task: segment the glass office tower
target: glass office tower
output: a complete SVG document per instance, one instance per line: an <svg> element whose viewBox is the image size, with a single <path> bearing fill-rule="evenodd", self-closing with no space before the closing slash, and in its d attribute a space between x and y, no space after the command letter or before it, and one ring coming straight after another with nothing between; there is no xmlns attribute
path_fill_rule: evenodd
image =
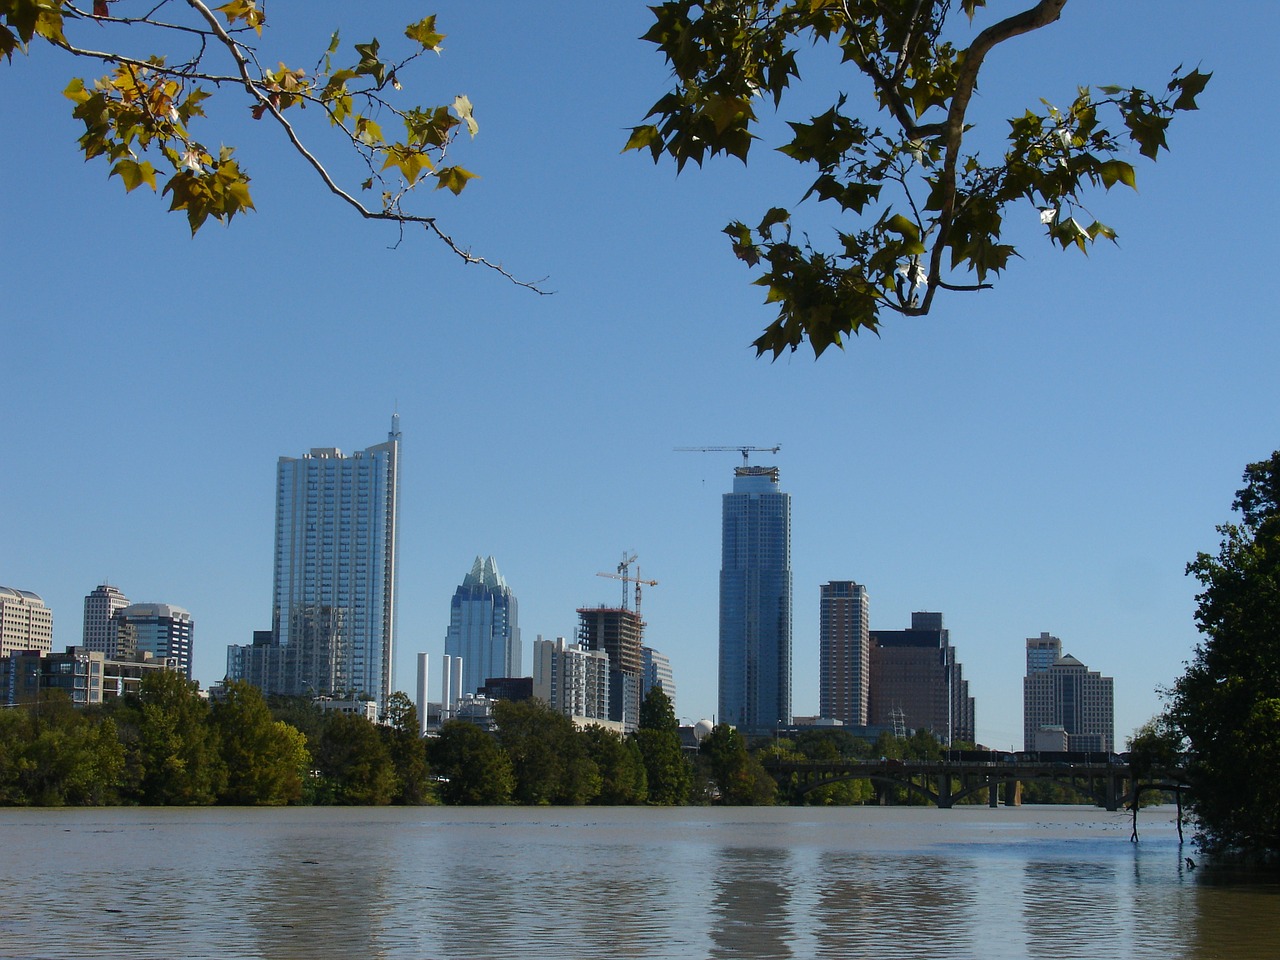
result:
<svg viewBox="0 0 1280 960"><path fill-rule="evenodd" d="M315 448L301 458L281 457L278 464L272 634L274 646L294 648L304 669L298 681L301 694L353 693L376 701L380 715L393 684L398 528L398 455L401 435L396 414L387 441L346 457L336 448ZM300 648L313 648L314 656Z"/></svg>
<svg viewBox="0 0 1280 960"><path fill-rule="evenodd" d="M445 643L446 656L462 658L462 690L464 694L474 694L491 678L519 677L521 670L521 645L516 598L498 570L494 557L482 560L479 556L452 598L450 621Z"/></svg>
<svg viewBox="0 0 1280 960"><path fill-rule="evenodd" d="M791 511L790 495L780 491L778 468L742 466L734 470L733 492L722 496L722 566L720 578L719 719L749 733L769 733L791 722L791 652L792 630Z"/></svg>

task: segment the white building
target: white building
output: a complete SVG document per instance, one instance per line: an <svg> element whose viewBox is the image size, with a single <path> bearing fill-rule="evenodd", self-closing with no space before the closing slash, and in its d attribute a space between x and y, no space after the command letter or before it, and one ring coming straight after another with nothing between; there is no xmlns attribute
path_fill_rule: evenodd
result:
<svg viewBox="0 0 1280 960"><path fill-rule="evenodd" d="M609 657L603 650L587 650L560 637L545 641L540 635L534 644L533 694L581 726L595 723L604 726L613 726L609 720Z"/></svg>
<svg viewBox="0 0 1280 960"><path fill-rule="evenodd" d="M52 648L52 613L40 596L33 592L0 586L0 657L12 652L31 651L50 652Z"/></svg>
<svg viewBox="0 0 1280 960"><path fill-rule="evenodd" d="M641 696L642 702L652 688L659 686L671 701L674 709L676 694L673 672L669 658L660 652L648 646L642 646L642 685Z"/></svg>
<svg viewBox="0 0 1280 960"><path fill-rule="evenodd" d="M1027 638L1027 673L1024 679L1024 750L1040 749L1037 744L1052 741L1058 744L1065 733L1066 750L1111 752L1114 748L1114 704L1113 679L1090 670L1074 656L1060 656L1061 641L1043 632L1039 638ZM1049 654L1056 654L1050 662Z"/></svg>
<svg viewBox="0 0 1280 960"><path fill-rule="evenodd" d="M119 589L108 584L101 584L84 598L84 618L82 644L87 651L103 653L107 657L118 657L116 615L122 610L129 606L130 602Z"/></svg>

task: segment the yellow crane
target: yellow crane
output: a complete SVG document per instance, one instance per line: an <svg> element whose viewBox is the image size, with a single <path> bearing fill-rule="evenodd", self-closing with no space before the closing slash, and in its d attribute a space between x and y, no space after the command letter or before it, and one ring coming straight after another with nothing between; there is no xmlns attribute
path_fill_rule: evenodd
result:
<svg viewBox="0 0 1280 960"><path fill-rule="evenodd" d="M766 452L774 454L778 453L780 449L780 443L770 447L766 447L747 445L733 445L678 447L673 448L677 452L738 452L743 456L743 467L748 465L750 452Z"/></svg>
<svg viewBox="0 0 1280 960"><path fill-rule="evenodd" d="M635 598L635 612L638 618L641 613L641 585L655 586L659 581L641 578L638 563L636 567L636 576L630 576L630 566L638 561L638 556L633 552L624 551L616 573L600 572L596 575L622 581L622 602L621 609L628 610L628 583L634 584Z"/></svg>

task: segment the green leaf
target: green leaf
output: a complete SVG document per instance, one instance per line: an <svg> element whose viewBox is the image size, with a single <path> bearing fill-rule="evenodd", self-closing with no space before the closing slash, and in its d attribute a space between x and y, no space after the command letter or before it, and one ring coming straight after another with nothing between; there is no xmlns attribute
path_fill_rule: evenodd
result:
<svg viewBox="0 0 1280 960"><path fill-rule="evenodd" d="M919 242L920 233L916 224L902 214L896 214L885 223L884 227L888 232L895 233L910 241Z"/></svg>
<svg viewBox="0 0 1280 960"><path fill-rule="evenodd" d="M460 194L470 179L475 179L476 175L460 167L454 166L439 169L436 173L437 181L437 189L447 188L456 195Z"/></svg>
<svg viewBox="0 0 1280 960"><path fill-rule="evenodd" d="M1171 92L1176 89L1179 94L1173 105L1173 110L1194 110L1198 109L1195 98L1203 91L1213 73L1202 73L1197 69L1184 77L1175 77L1170 81L1168 88Z"/></svg>
<svg viewBox="0 0 1280 960"><path fill-rule="evenodd" d="M638 149L661 147L661 138L658 128L652 125L643 125L632 128L631 136L621 152Z"/></svg>
<svg viewBox="0 0 1280 960"><path fill-rule="evenodd" d="M769 237L774 226L779 224L788 222L790 218L790 213L786 208L774 207L769 210L757 228L757 233L763 238Z"/></svg>
<svg viewBox="0 0 1280 960"><path fill-rule="evenodd" d="M115 175L121 178L127 192L131 192L140 185L147 184L154 192L157 188L156 179L156 172L150 163L145 161L140 163L132 159L124 158L116 162L111 171L111 175Z"/></svg>
<svg viewBox="0 0 1280 960"><path fill-rule="evenodd" d="M429 158L419 150L415 150L406 145L396 143L387 149L387 156L382 169L393 166L397 167L407 183L412 184L416 182L424 169L429 169L433 166Z"/></svg>
<svg viewBox="0 0 1280 960"><path fill-rule="evenodd" d="M435 31L436 15L431 15L420 21L408 25L405 30L405 36L421 45L423 49L438 53L440 52L440 43L446 36Z"/></svg>
<svg viewBox="0 0 1280 960"><path fill-rule="evenodd" d="M1113 159L1104 162L1099 165L1098 172L1103 184L1106 189L1110 189L1115 183L1119 182L1136 190L1136 181L1134 169L1129 163Z"/></svg>

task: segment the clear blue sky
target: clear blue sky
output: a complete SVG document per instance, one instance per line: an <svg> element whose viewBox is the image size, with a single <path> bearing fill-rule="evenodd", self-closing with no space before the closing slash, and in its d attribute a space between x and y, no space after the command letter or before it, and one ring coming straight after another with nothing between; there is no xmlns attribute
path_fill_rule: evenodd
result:
<svg viewBox="0 0 1280 960"><path fill-rule="evenodd" d="M1009 217L1025 254L993 292L945 298L929 319L898 320L815 363L807 353L761 362L747 345L773 315L719 233L725 222L799 200L805 173L763 149L749 167L723 160L681 174L619 148L667 83L664 64L640 36L650 17L643 2L565 0L537 14L521 4L437 2L445 53L414 76L425 103L470 96L481 131L455 158L482 176L458 199L438 193L429 200L459 241L557 292L540 298L448 257L437 244L360 222L324 192L266 123L246 123L238 102L209 142L233 142L253 178L257 213L194 238L160 198L131 195L77 155L65 81L93 69L48 52L0 66L5 201L0 239L0 410L7 435L0 467L0 584L39 592L54 609L56 645L79 643L83 596L105 578L136 600L184 605L197 619L195 674L206 685L222 676L226 647L270 625L274 463L318 445L354 450L382 441L397 407L404 431L397 686L412 690L416 652L442 653L450 596L477 554L493 554L519 599L527 665L533 637L572 634L577 606L614 601L618 583L596 577L633 548L640 556L650 643L672 657L682 718L715 711L720 502L737 455L673 453L677 445L780 443L782 486L793 495L795 712L816 713L818 584L850 577L869 586L872 628L903 629L913 610L942 610L977 702L978 738L996 747L1020 744L1024 638L1049 630L1079 659L1115 679L1118 739L1150 716L1195 645L1194 585L1182 572L1198 549L1213 549L1244 465L1280 447L1274 158L1271 62L1280 21L1277 4L1071 0L1062 22L991 57L978 116L993 126L1043 97L1066 103L1079 83L1131 83L1159 89L1179 62L1215 72L1197 113L1179 117L1158 165L1137 159L1140 191L1092 197L1091 212L1120 230L1120 244L1084 256L1050 250L1030 207ZM309 65L337 24L348 41L391 37L425 10L418 4L272 3L268 8L290 61ZM816 63L796 101L825 109L833 82Z"/></svg>

